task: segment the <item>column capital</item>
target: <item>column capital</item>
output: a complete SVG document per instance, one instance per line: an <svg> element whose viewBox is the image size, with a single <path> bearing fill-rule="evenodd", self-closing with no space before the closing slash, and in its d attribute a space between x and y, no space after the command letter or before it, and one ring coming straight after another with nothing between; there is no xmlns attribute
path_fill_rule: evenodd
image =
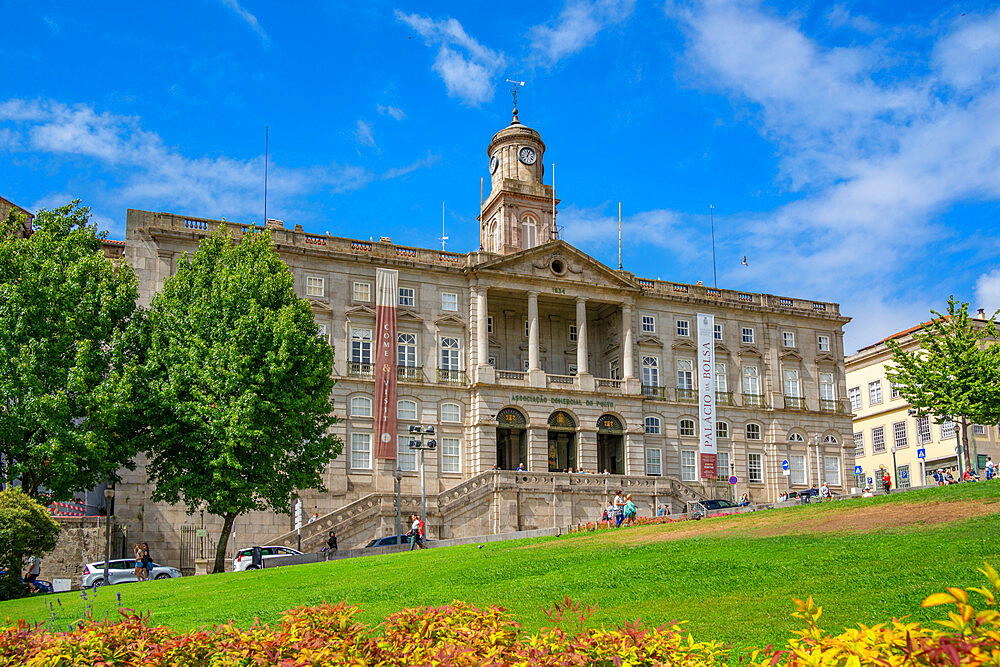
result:
<svg viewBox="0 0 1000 667"><path fill-rule="evenodd" d="M534 290L529 290L528 289L527 294L529 298L536 298L539 296L539 292Z"/></svg>
<svg viewBox="0 0 1000 667"><path fill-rule="evenodd" d="M577 296L575 300L577 304L584 303L584 305L587 301L587 297L583 296Z"/></svg>

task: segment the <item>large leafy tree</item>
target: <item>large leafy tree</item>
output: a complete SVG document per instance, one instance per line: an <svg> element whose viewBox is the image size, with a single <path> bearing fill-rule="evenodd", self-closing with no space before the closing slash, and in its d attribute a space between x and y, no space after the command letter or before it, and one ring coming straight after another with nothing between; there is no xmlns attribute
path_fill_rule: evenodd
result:
<svg viewBox="0 0 1000 667"><path fill-rule="evenodd" d="M22 595L25 590L21 585L21 575L26 558L31 555L39 556L54 549L60 528L50 515L47 509L20 489L14 488L0 491L0 570L5 571L0 577L0 600Z"/></svg>
<svg viewBox="0 0 1000 667"><path fill-rule="evenodd" d="M136 312L137 280L128 265L117 266L103 255L102 236L89 221L89 209L77 202L36 215L31 235L24 237L22 222L14 213L0 223L0 459L0 476L7 485L18 479L27 495L60 500L114 478L118 469L129 464L132 453L118 426L128 403L128 388L117 363L122 336Z"/></svg>
<svg viewBox="0 0 1000 667"><path fill-rule="evenodd" d="M202 242L193 256L180 259L177 270L152 301L135 346L142 356L137 370L142 388L136 411L147 428L141 432L149 459L147 474L155 486L153 499L184 503L191 512L201 507L224 520L215 556L214 572L224 572L226 546L235 518L250 511L268 509L285 512L296 489L321 488L322 468L343 448L339 439L327 431L336 421L331 400L333 351L319 336L309 303L294 294L292 274L272 247L269 233L245 234L237 245L224 227Z"/></svg>
<svg viewBox="0 0 1000 667"><path fill-rule="evenodd" d="M894 366L888 369L887 376L905 399L922 413L932 415L937 423L951 420L960 422L965 465L968 470L973 468L968 440L968 427L970 423L992 424L1000 421L1000 346L995 345L997 333L995 314L984 323L973 320L968 313L969 304L956 302L951 296L946 313L931 311L933 318L912 336L919 346L908 352L896 341L888 341L887 345L892 350Z"/></svg>

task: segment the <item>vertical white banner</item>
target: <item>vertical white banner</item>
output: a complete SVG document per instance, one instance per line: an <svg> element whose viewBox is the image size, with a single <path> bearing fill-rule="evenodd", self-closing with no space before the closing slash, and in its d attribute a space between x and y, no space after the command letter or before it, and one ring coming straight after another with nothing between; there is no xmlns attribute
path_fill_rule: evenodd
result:
<svg viewBox="0 0 1000 667"><path fill-rule="evenodd" d="M705 479L713 479L717 477L716 464L717 445L716 436L716 423L717 419L715 385L714 315L698 313L697 318L698 349L696 365L698 382L698 407L700 430L700 478Z"/></svg>

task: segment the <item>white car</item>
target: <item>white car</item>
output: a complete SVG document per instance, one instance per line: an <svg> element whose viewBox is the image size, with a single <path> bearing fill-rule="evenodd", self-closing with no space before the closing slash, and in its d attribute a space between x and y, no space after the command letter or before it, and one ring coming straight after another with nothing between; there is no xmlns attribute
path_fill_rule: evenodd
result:
<svg viewBox="0 0 1000 667"><path fill-rule="evenodd" d="M247 548L239 551L233 561L233 571L242 571L256 569L260 568L252 563L252 552L253 548ZM303 553L294 549L282 546L264 546L260 547L262 560L266 560L282 556L299 555Z"/></svg>
<svg viewBox="0 0 1000 667"><path fill-rule="evenodd" d="M137 582L134 572L135 558L128 559L117 559L109 561L108 574L109 584L115 584ZM100 586L104 584L104 561L85 564L81 584L83 588L90 588L95 585ZM149 574L149 578L158 580L170 578L178 578L182 576L181 572L176 568L159 565L153 562L153 567Z"/></svg>

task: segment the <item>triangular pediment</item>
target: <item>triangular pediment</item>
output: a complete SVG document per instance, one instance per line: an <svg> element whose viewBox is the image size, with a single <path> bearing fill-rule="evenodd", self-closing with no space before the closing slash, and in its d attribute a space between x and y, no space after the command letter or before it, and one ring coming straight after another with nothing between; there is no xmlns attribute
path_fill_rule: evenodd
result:
<svg viewBox="0 0 1000 667"><path fill-rule="evenodd" d="M762 357L760 350L754 346L741 346L739 350L738 355L742 357Z"/></svg>
<svg viewBox="0 0 1000 667"><path fill-rule="evenodd" d="M495 257L475 266L472 270L479 274L502 273L506 280L518 276L560 282L577 282L600 287L608 287L637 292L642 291L632 275L614 270L562 240L556 240L536 247L506 256Z"/></svg>
<svg viewBox="0 0 1000 667"><path fill-rule="evenodd" d="M418 324L424 322L423 318L419 316L419 314L411 310L399 310L397 314L397 322L413 323Z"/></svg>
<svg viewBox="0 0 1000 667"><path fill-rule="evenodd" d="M662 346L662 342L660 338L656 336L648 334L638 336L637 342L639 345Z"/></svg>
<svg viewBox="0 0 1000 667"><path fill-rule="evenodd" d="M831 353L824 352L817 355L816 360L815 358L816 363L821 363L836 364L836 359Z"/></svg>
<svg viewBox="0 0 1000 667"><path fill-rule="evenodd" d="M375 317L375 310L369 306L359 305L348 308L345 312L345 314L348 319L355 318Z"/></svg>
<svg viewBox="0 0 1000 667"><path fill-rule="evenodd" d="M697 347L693 341L689 340L678 340L671 344L672 349L679 350L689 350L693 351L697 350Z"/></svg>
<svg viewBox="0 0 1000 667"><path fill-rule="evenodd" d="M778 357L783 360L791 360L802 361L802 356L795 350L790 350L782 352Z"/></svg>
<svg viewBox="0 0 1000 667"><path fill-rule="evenodd" d="M455 326L464 327L466 326L466 322L457 316L449 314L444 314L434 319L434 324L439 327L444 326Z"/></svg>
<svg viewBox="0 0 1000 667"><path fill-rule="evenodd" d="M312 310L316 313L332 313L333 311L327 303L311 299L308 299Z"/></svg>
<svg viewBox="0 0 1000 667"><path fill-rule="evenodd" d="M715 346L716 355L720 354L729 355L731 352L729 348L724 344L718 341Z"/></svg>

